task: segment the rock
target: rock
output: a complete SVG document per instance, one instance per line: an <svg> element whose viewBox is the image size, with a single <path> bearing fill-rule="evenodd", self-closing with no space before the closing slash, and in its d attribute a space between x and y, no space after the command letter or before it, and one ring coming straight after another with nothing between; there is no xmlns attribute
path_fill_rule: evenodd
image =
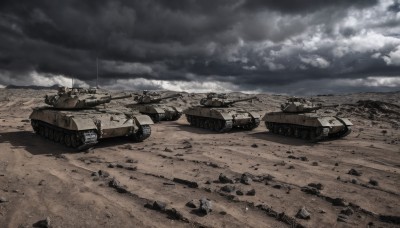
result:
<svg viewBox="0 0 400 228"><path fill-rule="evenodd" d="M320 183L311 183L307 185L314 188L315 188L319 190L323 190L324 188L324 186Z"/></svg>
<svg viewBox="0 0 400 228"><path fill-rule="evenodd" d="M207 184L208 184L208 185L212 183L210 182L212 181L208 180L204 183Z"/></svg>
<svg viewBox="0 0 400 228"><path fill-rule="evenodd" d="M226 186L221 187L221 191L227 192L230 193L234 191L235 190L235 186L228 185L224 185Z"/></svg>
<svg viewBox="0 0 400 228"><path fill-rule="evenodd" d="M291 165L287 168L290 169L294 169L296 168L292 165Z"/></svg>
<svg viewBox="0 0 400 228"><path fill-rule="evenodd" d="M199 210L201 213L208 214L212 211L212 203L211 201L204 197L203 196L200 200L200 205Z"/></svg>
<svg viewBox="0 0 400 228"><path fill-rule="evenodd" d="M113 168L117 165L114 163L109 163L108 166L108 168Z"/></svg>
<svg viewBox="0 0 400 228"><path fill-rule="evenodd" d="M335 166L339 166L339 163L335 163Z"/></svg>
<svg viewBox="0 0 400 228"><path fill-rule="evenodd" d="M317 189L313 187L305 186L306 187L302 187L301 190L302 191L308 194L315 195L319 195L320 193L321 192Z"/></svg>
<svg viewBox="0 0 400 228"><path fill-rule="evenodd" d="M99 177L95 177L91 180L95 181L99 181Z"/></svg>
<svg viewBox="0 0 400 228"><path fill-rule="evenodd" d="M304 161L308 161L308 158L304 156L303 156L299 158L301 159L299 160Z"/></svg>
<svg viewBox="0 0 400 228"><path fill-rule="evenodd" d="M198 188L198 183L196 182L186 180L179 178L173 178L173 182L174 182L186 185L191 188Z"/></svg>
<svg viewBox="0 0 400 228"><path fill-rule="evenodd" d="M167 147L163 150L166 152L173 152L172 149L171 149Z"/></svg>
<svg viewBox="0 0 400 228"><path fill-rule="evenodd" d="M98 177L99 175L99 173L97 172L92 172L91 176L94 177Z"/></svg>
<svg viewBox="0 0 400 228"><path fill-rule="evenodd" d="M126 166L125 168L126 170L135 171L137 170L137 167L135 166Z"/></svg>
<svg viewBox="0 0 400 228"><path fill-rule="evenodd" d="M369 185L370 184L374 186L378 186L379 185L378 181L374 179L370 179L369 181Z"/></svg>
<svg viewBox="0 0 400 228"><path fill-rule="evenodd" d="M356 176L361 176L362 174L362 172L360 171L358 171L354 169L350 169L348 173L348 174Z"/></svg>
<svg viewBox="0 0 400 228"><path fill-rule="evenodd" d="M358 182L356 179L352 179L351 182L353 184L357 184Z"/></svg>
<svg viewBox="0 0 400 228"><path fill-rule="evenodd" d="M278 184L274 185L272 187L277 189L281 189L282 187L282 185Z"/></svg>
<svg viewBox="0 0 400 228"><path fill-rule="evenodd" d="M107 171L99 170L98 172L99 176L104 177L105 177L105 178L110 176L110 175Z"/></svg>
<svg viewBox="0 0 400 228"><path fill-rule="evenodd" d="M8 202L7 198L3 197L0 197L0 203L3 203Z"/></svg>
<svg viewBox="0 0 400 228"><path fill-rule="evenodd" d="M180 212L174 208L167 210L168 217L169 219L178 220L183 220L184 218L181 212Z"/></svg>
<svg viewBox="0 0 400 228"><path fill-rule="evenodd" d="M348 206L348 204L344 199L340 198L334 198L336 199L332 199L332 205L335 206Z"/></svg>
<svg viewBox="0 0 400 228"><path fill-rule="evenodd" d="M349 216L355 213L354 212L350 207L348 207L344 208L346 209L341 210L340 214L343 214Z"/></svg>
<svg viewBox="0 0 400 228"><path fill-rule="evenodd" d="M312 162L312 166L318 166L318 162Z"/></svg>
<svg viewBox="0 0 400 228"><path fill-rule="evenodd" d="M247 173L243 173L241 177L241 178L240 182L247 185L250 185L252 181L251 175Z"/></svg>
<svg viewBox="0 0 400 228"><path fill-rule="evenodd" d="M47 219L41 220L33 224L32 226L36 228L50 228L51 226L51 222L49 217L45 218Z"/></svg>
<svg viewBox="0 0 400 228"><path fill-rule="evenodd" d="M154 201L152 208L155 210L161 211L165 211L166 205L165 203L158 201Z"/></svg>
<svg viewBox="0 0 400 228"><path fill-rule="evenodd" d="M39 186L43 186L45 184L45 180L41 179L43 180L40 180L38 184Z"/></svg>
<svg viewBox="0 0 400 228"><path fill-rule="evenodd" d="M251 196L255 196L256 192L255 189L253 189L249 190L246 194L246 195Z"/></svg>
<svg viewBox="0 0 400 228"><path fill-rule="evenodd" d="M187 202L185 205L190 208L197 208L197 204L195 200L190 200L192 201Z"/></svg>
<svg viewBox="0 0 400 228"><path fill-rule="evenodd" d="M219 176L219 180L220 182L225 184L228 183L232 184L235 182L230 178L229 178L225 175L221 173Z"/></svg>
<svg viewBox="0 0 400 228"><path fill-rule="evenodd" d="M289 155L288 158L291 159L298 159L298 158L292 155Z"/></svg>
<svg viewBox="0 0 400 228"><path fill-rule="evenodd" d="M251 147L256 148L258 147L258 145L254 143L254 144L251 145Z"/></svg>
<svg viewBox="0 0 400 228"><path fill-rule="evenodd" d="M126 188L120 184L120 182L114 178L113 179L109 181L109 187L115 188L118 191L116 192L122 193L126 193L128 192Z"/></svg>
<svg viewBox="0 0 400 228"><path fill-rule="evenodd" d="M339 215L337 219L338 222L342 222L347 223L348 217L344 215Z"/></svg>
<svg viewBox="0 0 400 228"><path fill-rule="evenodd" d="M128 159L127 158L126 163L137 163L137 161L133 159Z"/></svg>
<svg viewBox="0 0 400 228"><path fill-rule="evenodd" d="M304 206L297 212L296 217L302 219L310 219L311 214L307 211L305 207Z"/></svg>
<svg viewBox="0 0 400 228"><path fill-rule="evenodd" d="M219 214L224 215L228 214L227 213L226 211L222 211L220 212L219 213Z"/></svg>
<svg viewBox="0 0 400 228"><path fill-rule="evenodd" d="M237 190L236 193L236 194L240 196L244 195L244 194L241 190Z"/></svg>
<svg viewBox="0 0 400 228"><path fill-rule="evenodd" d="M124 166L122 164L118 163L116 165L117 168L124 168Z"/></svg>

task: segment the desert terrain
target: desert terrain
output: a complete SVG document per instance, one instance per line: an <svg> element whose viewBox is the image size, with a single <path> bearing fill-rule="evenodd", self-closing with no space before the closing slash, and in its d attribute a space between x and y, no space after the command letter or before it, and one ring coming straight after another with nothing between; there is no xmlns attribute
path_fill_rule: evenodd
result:
<svg viewBox="0 0 400 228"><path fill-rule="evenodd" d="M251 131L236 130L226 133L217 133L207 130L190 127L184 115L177 121L159 123L151 126L152 134L145 142L136 143L126 138L103 139L94 148L78 152L40 137L33 132L28 117L34 107L44 105L43 98L46 93L55 92L50 90L14 89L0 89L0 227L235 227L400 227L400 92L388 93L368 93L315 96L313 100L326 104L341 104L337 107L324 109L318 112L351 118L353 125L353 132L345 138L314 143L269 133L264 124ZM280 105L288 96L266 94L259 94L260 101L238 103L237 106L259 110L263 114L268 111L278 111ZM171 104L184 108L198 103L204 94L184 94L182 98L172 99ZM128 99L110 102L110 107L133 103ZM200 198L206 209L211 209L205 213L199 210ZM230 93L232 98L251 96L239 93Z"/></svg>

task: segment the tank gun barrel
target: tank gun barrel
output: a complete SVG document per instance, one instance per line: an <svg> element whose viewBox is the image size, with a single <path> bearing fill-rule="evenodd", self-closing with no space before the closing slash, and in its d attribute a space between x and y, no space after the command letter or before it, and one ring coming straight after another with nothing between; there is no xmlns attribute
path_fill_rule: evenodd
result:
<svg viewBox="0 0 400 228"><path fill-rule="evenodd" d="M154 99L148 103L156 103L161 101L162 100L163 100L176 97L180 97L183 95L179 94L173 94L173 95L162 97Z"/></svg>
<svg viewBox="0 0 400 228"><path fill-rule="evenodd" d="M88 107L94 107L103 104L109 103L112 101L110 100L115 100L127 98L132 97L132 96L130 93L129 95L117 96L115 97L109 96L98 99L89 99L85 100L85 106Z"/></svg>

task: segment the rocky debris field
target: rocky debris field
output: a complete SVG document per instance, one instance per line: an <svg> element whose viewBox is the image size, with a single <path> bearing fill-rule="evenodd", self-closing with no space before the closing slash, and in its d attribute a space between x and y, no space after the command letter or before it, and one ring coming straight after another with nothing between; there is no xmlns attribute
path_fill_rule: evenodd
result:
<svg viewBox="0 0 400 228"><path fill-rule="evenodd" d="M235 131L228 133L217 133L190 127L183 115L178 121L153 124L150 138L140 143L135 143L126 138L118 138L103 140L93 148L78 152L47 140L33 133L28 117L33 107L44 105L43 98L47 90L0 89L0 223L2 227L334 227L400 227L400 93L369 93L315 96L313 102L327 104L340 104L336 107L319 110L320 113L348 117L354 124L352 134L342 139L312 143L269 133L263 123L252 131ZM236 106L265 112L279 110L279 104L288 97L280 95L260 94L258 101L240 103ZM205 94L184 94L182 98L173 98L170 103L184 108L197 103ZM109 108L131 103L129 99L110 102ZM239 93L231 93L232 98L251 96Z"/></svg>

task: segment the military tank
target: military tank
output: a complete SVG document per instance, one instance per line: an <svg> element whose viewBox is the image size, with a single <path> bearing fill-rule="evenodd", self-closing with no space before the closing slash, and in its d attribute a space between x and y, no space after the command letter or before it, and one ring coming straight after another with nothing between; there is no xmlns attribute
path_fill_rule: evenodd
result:
<svg viewBox="0 0 400 228"><path fill-rule="evenodd" d="M258 97L251 97L242 99L232 100L227 99L226 94L209 93L206 98L201 98L199 106L190 107L184 111L188 121L192 127L193 126L213 130L219 132L225 132L229 131L233 128L241 128L247 130L251 130L259 126L261 115L256 111L248 111L244 109L231 106L235 103L256 99Z"/></svg>
<svg viewBox="0 0 400 228"><path fill-rule="evenodd" d="M116 97L106 94L98 94L95 89L81 89L75 88L71 89L62 87L57 94L45 96L45 103L51 106L38 107L34 109L30 116L32 127L35 133L56 142L81 150L97 144L99 139L123 136L127 136L136 141L142 141L149 137L151 133L150 125L153 124L152 120L147 116L126 108L112 110L114 109L101 108L100 105L109 103L113 100L124 99L133 95L125 95Z"/></svg>
<svg viewBox="0 0 400 228"><path fill-rule="evenodd" d="M162 96L158 93L154 92L151 93L147 91L143 91L143 94L138 95L133 99L138 103L126 105L126 107L137 109L141 113L150 116L152 120L156 123L162 121L173 121L177 120L181 117L182 113L182 108L159 103L164 100L177 97L181 97L181 94L176 94L164 97L160 97Z"/></svg>
<svg viewBox="0 0 400 228"><path fill-rule="evenodd" d="M266 113L262 119L265 123L268 130L273 133L300 138L313 141L315 142L327 139L339 138L344 137L351 133L351 127L353 124L346 118L321 114L315 112L321 108L336 107L337 105L324 106L320 105L315 106L309 101L303 98L293 97L295 98L289 98L285 103L281 105L281 112L274 112Z"/></svg>

